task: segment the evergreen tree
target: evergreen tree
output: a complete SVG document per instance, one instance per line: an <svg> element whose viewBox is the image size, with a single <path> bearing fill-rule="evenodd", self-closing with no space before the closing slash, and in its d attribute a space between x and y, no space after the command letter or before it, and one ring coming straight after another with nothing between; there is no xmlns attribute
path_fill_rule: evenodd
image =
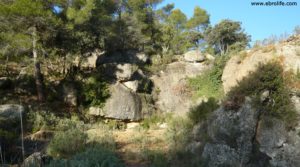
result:
<svg viewBox="0 0 300 167"><path fill-rule="evenodd" d="M208 43L214 47L217 52L223 54L227 52L231 49L239 50L243 49L247 46L248 46L250 40L250 36L247 35L241 27L241 23L229 20L222 20L222 21L213 27L208 29L206 33L206 39Z"/></svg>
<svg viewBox="0 0 300 167"><path fill-rule="evenodd" d="M2 36L6 36L8 40L5 41L12 44L17 42L19 36L26 41L30 40L31 46L28 45L28 43L17 43L23 45L18 47L26 47L26 49L31 48L32 52L33 59L35 72L34 73L37 92L39 101L44 101L45 99L44 91L43 86L43 79L41 71L39 55L40 52L45 46L46 41L51 38L53 29L59 22L56 18L56 16L53 11L53 7L58 1L53 0L45 1L23 0L15 0L11 1L2 1L0 5L0 14L1 20L7 24L6 27L10 27L2 33ZM12 34L17 34L12 36L8 36Z"/></svg>
<svg viewBox="0 0 300 167"><path fill-rule="evenodd" d="M198 48L200 48L201 43L203 43L204 37L204 32L208 26L209 24L209 16L205 10L200 8L201 7L196 6L194 10L194 13L192 18L187 22L187 26L189 30L189 37L191 42Z"/></svg>

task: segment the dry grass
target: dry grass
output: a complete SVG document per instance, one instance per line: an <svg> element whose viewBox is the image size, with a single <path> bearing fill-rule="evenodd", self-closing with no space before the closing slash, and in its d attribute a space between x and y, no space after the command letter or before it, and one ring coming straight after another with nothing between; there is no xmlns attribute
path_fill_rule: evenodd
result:
<svg viewBox="0 0 300 167"><path fill-rule="evenodd" d="M274 52L276 52L276 48L275 45L270 45L266 46L261 49L263 53Z"/></svg>
<svg viewBox="0 0 300 167"><path fill-rule="evenodd" d="M136 129L127 129L124 131L114 131L113 134L115 141L117 144L117 150L116 150L124 161L125 161L128 166L145 166L148 164L147 159L143 156L146 156L144 154L145 150L154 150L152 151L160 150L166 153L167 153L168 149L168 145L165 139L165 129L150 130Z"/></svg>

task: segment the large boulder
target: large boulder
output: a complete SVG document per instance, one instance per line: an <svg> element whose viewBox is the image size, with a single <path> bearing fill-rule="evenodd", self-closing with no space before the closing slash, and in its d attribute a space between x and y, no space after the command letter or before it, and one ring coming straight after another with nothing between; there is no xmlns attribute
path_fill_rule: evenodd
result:
<svg viewBox="0 0 300 167"><path fill-rule="evenodd" d="M194 77L201 74L205 70L209 67L202 63L175 62L167 65L166 70L162 71L158 74L150 77L154 84L154 89L153 87L154 92L157 96L156 107L160 110L166 112L184 113L188 112L192 105L196 105L191 98L191 93L188 84L188 77Z"/></svg>
<svg viewBox="0 0 300 167"><path fill-rule="evenodd" d="M105 53L98 49L97 49L92 52L85 53L85 54L81 56L77 56L73 62L74 65L81 68L96 68L97 62L97 61L101 55L102 56Z"/></svg>
<svg viewBox="0 0 300 167"><path fill-rule="evenodd" d="M100 116L105 116L105 114L102 108L94 106L90 106L92 107L89 107L88 111L88 115L93 116L97 116L95 117Z"/></svg>
<svg viewBox="0 0 300 167"><path fill-rule="evenodd" d="M266 46L260 49L254 49L244 53L240 55L233 56L227 63L223 71L222 80L225 93L227 93L230 89L238 84L238 82L248 75L251 72L255 71L258 65L267 63L273 60L279 60L283 66L285 71L293 71L295 74L300 68L300 46L294 43L294 41L289 41L291 42L286 42L278 44L274 46ZM300 35L299 37L299 43L300 41ZM244 54L246 56L240 56Z"/></svg>
<svg viewBox="0 0 300 167"><path fill-rule="evenodd" d="M238 56L233 56L227 63L225 67L223 72L222 79L224 90L226 94L230 89L238 84L238 81L242 80L245 77L251 72L255 71L258 65L260 64L264 64L268 62L274 58L273 54L268 53L264 53L260 51L261 52L256 52L251 55L243 59L242 57Z"/></svg>
<svg viewBox="0 0 300 167"><path fill-rule="evenodd" d="M190 145L188 145L188 150L199 150L197 151L192 151L197 155L201 154L202 161L208 163L205 165L209 167L222 166L237 166L262 167L266 166L283 167L288 166L295 167L300 166L300 125L291 130L288 130L285 123L280 119L270 116L266 116L263 111L254 107L251 99L247 97L246 98L244 103L239 110L232 110L226 109L222 106L211 114L206 121L201 122L194 127L193 132L193 140ZM195 148L190 148L192 146Z"/></svg>
<svg viewBox="0 0 300 167"><path fill-rule="evenodd" d="M90 115L99 116L103 116L103 117L116 119L123 120L137 121L141 119L142 119L142 103L140 98L136 93L132 92L126 87L122 84L118 83L112 86L111 87L111 95L110 97L105 104L104 108L102 109L94 107L91 107L89 110Z"/></svg>
<svg viewBox="0 0 300 167"><path fill-rule="evenodd" d="M130 63L137 64L145 64L149 62L150 61L149 56L144 53L135 51L127 51L126 54L128 56L129 60Z"/></svg>
<svg viewBox="0 0 300 167"><path fill-rule="evenodd" d="M126 63L124 64L108 63L110 64L104 64L102 67L104 74L106 77L119 81L127 81L134 80L134 76L136 72L137 74L138 68L138 67L134 65Z"/></svg>
<svg viewBox="0 0 300 167"><path fill-rule="evenodd" d="M16 104L3 104L5 105L0 105L0 117L10 120L20 120L20 116L24 114L25 110L24 106Z"/></svg>
<svg viewBox="0 0 300 167"><path fill-rule="evenodd" d="M205 56L201 54L201 52L197 50L191 50L184 54L184 60L188 62L201 62L205 60Z"/></svg>
<svg viewBox="0 0 300 167"><path fill-rule="evenodd" d="M284 122L275 118L266 117L259 122L259 126L257 128L257 132L256 139L259 144L260 151L264 153L270 157L270 164L273 166L283 167L288 166L293 167L300 166L300 135L299 137L300 130L298 126L294 131L287 132Z"/></svg>
<svg viewBox="0 0 300 167"><path fill-rule="evenodd" d="M31 166L41 167L43 164L42 165L43 161L43 154L40 152L35 152L25 159L22 165L22 167L33 167Z"/></svg>
<svg viewBox="0 0 300 167"><path fill-rule="evenodd" d="M133 80L135 81L128 81L123 83L126 87L132 90L133 92L137 92L139 87L139 81L137 80Z"/></svg>
<svg viewBox="0 0 300 167"><path fill-rule="evenodd" d="M253 149L253 139L256 134L256 126L257 126L259 111L251 107L251 100L247 98L245 104L237 111L227 111L222 107L214 112L209 121L207 128L207 135L209 138L209 142L206 143L202 154L202 158L209 160L208 166L214 167L215 166L229 165L230 166L238 166L239 163L242 166L246 166L250 159Z"/></svg>

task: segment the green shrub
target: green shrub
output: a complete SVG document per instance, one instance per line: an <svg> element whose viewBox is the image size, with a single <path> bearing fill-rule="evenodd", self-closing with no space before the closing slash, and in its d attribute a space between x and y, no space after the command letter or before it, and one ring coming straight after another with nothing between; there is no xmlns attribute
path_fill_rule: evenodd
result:
<svg viewBox="0 0 300 167"><path fill-rule="evenodd" d="M59 120L54 114L46 111L40 111L36 112L29 112L27 115L27 124L31 126L27 128L29 128L31 132L36 132L40 130L41 129L52 130L56 128L54 127L58 124Z"/></svg>
<svg viewBox="0 0 300 167"><path fill-rule="evenodd" d="M103 107L104 104L106 100L109 96L109 92L108 85L103 79L99 73L100 72L93 74L87 78L86 77L86 81L82 83L81 90L83 97L85 106L86 105Z"/></svg>
<svg viewBox="0 0 300 167"><path fill-rule="evenodd" d="M208 71L203 74L195 78L192 78L189 80L189 84L195 92L195 98L202 97L211 97L218 98L223 94L221 93L222 85L218 83L220 82L214 82L216 81L212 79L211 75L211 71Z"/></svg>
<svg viewBox="0 0 300 167"><path fill-rule="evenodd" d="M157 150L152 150L146 149L144 150L143 150L142 154L145 160L149 162L149 167L168 167L170 166L166 155L165 156L164 152Z"/></svg>
<svg viewBox="0 0 300 167"><path fill-rule="evenodd" d="M171 152L178 152L179 150L183 150L191 138L191 132L193 125L189 119L182 117L175 117L169 121L168 124L168 128L166 132L166 137L170 147Z"/></svg>
<svg viewBox="0 0 300 167"><path fill-rule="evenodd" d="M289 96L290 92L286 85L286 80L283 74L283 68L279 63L275 62L271 62L266 64L258 66L257 70L249 75L241 81L239 83L236 87L232 88L230 92L228 92L227 97L224 103L226 109L238 109L243 103L246 96L252 97L254 98L253 102L254 104L253 106L265 112L264 114L277 117L283 119L290 127L294 124L297 119L297 115L295 111L294 107ZM266 91L270 92L268 98L267 96L267 101L262 101L261 98L262 93Z"/></svg>
<svg viewBox="0 0 300 167"><path fill-rule="evenodd" d="M195 107L191 108L191 109L188 114L189 119L194 123L192 124L196 124L201 121L206 119L210 113L211 113L219 107L216 100L213 98L209 98L207 102L203 102L199 105Z"/></svg>
<svg viewBox="0 0 300 167"><path fill-rule="evenodd" d="M55 114L48 111L38 111L34 112L32 111L27 114L26 113L27 127L28 125L27 129L33 133L38 131L42 129L45 130L66 130L72 128L80 128L80 129L84 128L84 124L83 122L78 120L76 117L72 116L71 119L64 117L59 117L55 115Z"/></svg>
<svg viewBox="0 0 300 167"><path fill-rule="evenodd" d="M87 139L87 135L83 132L81 130L74 128L76 129L72 129L65 131L63 131L56 133L54 137L49 144L47 148L47 153L52 156L55 157L68 157L84 150L86 143Z"/></svg>
<svg viewBox="0 0 300 167"><path fill-rule="evenodd" d="M143 129L157 128L158 124L167 122L169 120L172 118L172 114L170 113L155 113L153 114L149 117L145 118L141 123L141 127L145 128Z"/></svg>
<svg viewBox="0 0 300 167"><path fill-rule="evenodd" d="M108 150L104 148L89 148L85 151L77 154L71 158L67 160L61 159L51 161L50 164L46 165L48 167L124 167L124 166L123 162L119 159L115 153Z"/></svg>
<svg viewBox="0 0 300 167"><path fill-rule="evenodd" d="M198 76L194 78L190 78L189 80L189 84L192 89L196 92L195 96L198 97L208 97L206 98L213 97L219 100L223 95L223 91L222 82L221 77L222 79L223 70L226 64L230 57L229 55L225 55L217 58L214 63L212 69L208 70L201 75Z"/></svg>

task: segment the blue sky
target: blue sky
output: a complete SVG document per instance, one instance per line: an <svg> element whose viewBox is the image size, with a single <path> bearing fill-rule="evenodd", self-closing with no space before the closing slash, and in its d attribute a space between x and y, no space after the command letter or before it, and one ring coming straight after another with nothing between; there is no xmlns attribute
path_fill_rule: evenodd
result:
<svg viewBox="0 0 300 167"><path fill-rule="evenodd" d="M270 0L164 0L162 4L158 6L158 8L166 4L171 3L175 3L175 8L179 8L181 10L190 18L193 14L193 10L195 6L199 6L207 11L210 15L210 19L212 24L216 24L223 19L230 19L242 22L242 26L249 35L251 35L252 41L261 40L270 36L275 35L279 36L286 32L291 33L296 25L300 25L300 0L283 0L283 2L290 1L294 1L298 3L298 6L251 6L251 1L259 1L266 2Z"/></svg>

